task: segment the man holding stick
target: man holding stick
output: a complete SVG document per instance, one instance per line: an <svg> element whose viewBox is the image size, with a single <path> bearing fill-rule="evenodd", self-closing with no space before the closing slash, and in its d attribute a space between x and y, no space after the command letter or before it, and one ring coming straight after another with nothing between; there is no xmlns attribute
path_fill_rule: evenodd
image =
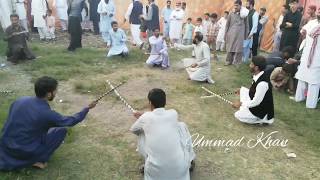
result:
<svg viewBox="0 0 320 180"><path fill-rule="evenodd" d="M137 119L130 129L135 134L139 137L138 142L138 151L145 158L144 169L144 180L159 179L167 180L171 179L190 180L190 175L189 170L193 170L195 154L192 147L192 141L191 136L185 123L178 121L178 114L174 109L168 110L164 108L166 104L166 95L164 91L160 89L153 89L148 93L148 98L151 111L143 113L135 112L134 115Z"/></svg>
<svg viewBox="0 0 320 180"><path fill-rule="evenodd" d="M165 69L169 67L169 56L167 50L167 45L165 40L164 37L160 36L160 32L159 29L155 29L153 32L153 36L149 38L149 42L151 46L151 52L149 57L147 61L146 62L147 65L152 66L159 66L163 69Z"/></svg>
<svg viewBox="0 0 320 180"><path fill-rule="evenodd" d="M42 77L35 82L35 91L36 97L23 97L15 101L11 106L7 120L2 130L0 142L0 170L12 170L19 169L31 166L37 167L41 169L45 168L49 159L54 152L63 142L67 133L67 128L75 125L84 120L89 110L95 107L98 101L93 102L79 112L71 116L64 116L52 110L47 102L53 101L57 92L58 83L55 79L48 77Z"/></svg>
<svg viewBox="0 0 320 180"><path fill-rule="evenodd" d="M30 60L35 59L34 55L28 47L27 42L29 38L29 34L25 28L19 24L19 16L16 14L12 14L10 17L11 22L11 26L10 26L6 29L5 34L4 40L8 42L7 56L7 60L15 64L19 62L21 60L26 60L24 59Z"/></svg>
<svg viewBox="0 0 320 180"><path fill-rule="evenodd" d="M237 94L240 95L240 101L232 103L232 106L237 109L240 109L235 113L235 117L240 121L244 123L253 124L272 124L274 120L274 105L273 101L272 86L269 77L265 74L263 70L265 69L266 65L266 59L262 56L254 56L250 65L250 70L253 75L253 82L249 90L245 87L241 87L241 89L237 90Z"/></svg>

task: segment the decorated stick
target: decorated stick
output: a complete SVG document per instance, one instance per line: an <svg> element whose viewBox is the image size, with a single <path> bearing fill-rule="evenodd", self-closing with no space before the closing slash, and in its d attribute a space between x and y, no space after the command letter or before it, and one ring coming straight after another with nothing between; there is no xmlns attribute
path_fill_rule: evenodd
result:
<svg viewBox="0 0 320 180"><path fill-rule="evenodd" d="M228 92L226 93L225 93L218 95L222 97L226 96L236 94L235 92ZM203 99L215 97L216 96L212 95L210 96L201 96L202 99L203 97Z"/></svg>
<svg viewBox="0 0 320 180"><path fill-rule="evenodd" d="M204 87L201 88L203 89L207 92L211 94L211 95L216 97L222 100L227 103L232 105L233 103L230 101L215 93L211 91Z"/></svg>
<svg viewBox="0 0 320 180"><path fill-rule="evenodd" d="M123 98L117 90L114 90L115 94L120 98L121 102L123 102L125 106L129 109L134 113L137 111ZM106 81L111 88L115 88L114 87L109 80L106 80Z"/></svg>
<svg viewBox="0 0 320 180"><path fill-rule="evenodd" d="M11 35L13 36L20 35L21 34L28 33L28 31L20 31L22 32L18 32L14 34Z"/></svg>
<svg viewBox="0 0 320 180"><path fill-rule="evenodd" d="M0 94L8 94L13 93L13 91L9 91L5 90L4 91L0 91Z"/></svg>
<svg viewBox="0 0 320 180"><path fill-rule="evenodd" d="M100 96L95 100L97 102L101 100L102 98L116 90L117 88L124 84L125 83L121 83L116 86L111 88L113 89L109 90Z"/></svg>

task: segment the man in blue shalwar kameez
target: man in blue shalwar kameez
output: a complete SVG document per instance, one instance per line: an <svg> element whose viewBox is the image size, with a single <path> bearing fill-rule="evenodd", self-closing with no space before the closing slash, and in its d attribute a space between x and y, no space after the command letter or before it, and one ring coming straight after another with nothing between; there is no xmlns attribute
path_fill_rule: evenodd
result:
<svg viewBox="0 0 320 180"><path fill-rule="evenodd" d="M71 116L63 116L51 109L47 101L52 101L56 95L58 82L54 79L49 77L42 77L35 82L35 91L36 97L23 97L13 102L10 108L8 117L1 132L0 147L0 170L13 170L31 166L34 166L42 169L46 167L46 163L55 150L60 146L66 136L67 130L65 127L73 126L85 119L86 116L90 109L94 108L97 102L93 102L78 113Z"/></svg>

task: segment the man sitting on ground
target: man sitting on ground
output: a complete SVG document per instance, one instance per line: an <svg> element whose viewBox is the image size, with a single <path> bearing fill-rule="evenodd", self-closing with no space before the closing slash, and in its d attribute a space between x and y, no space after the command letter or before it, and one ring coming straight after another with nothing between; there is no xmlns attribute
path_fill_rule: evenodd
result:
<svg viewBox="0 0 320 180"><path fill-rule="evenodd" d="M19 62L26 59L29 60L35 59L35 57L28 47L27 42L29 36L28 32L24 27L19 24L19 17L17 14L13 14L10 16L11 24L5 31L5 36L4 41L8 41L7 60L15 64Z"/></svg>
<svg viewBox="0 0 320 180"><path fill-rule="evenodd" d="M211 77L211 68L210 57L211 59L210 49L207 43L203 42L203 35L201 34L197 34L194 39L193 41L193 45L189 45L175 44L175 47L180 49L187 50L191 49L194 51L195 57L196 58L187 58L183 59L184 65L186 68L187 72L189 75L189 80L205 82L208 83L213 84L214 82Z"/></svg>
<svg viewBox="0 0 320 180"><path fill-rule="evenodd" d="M126 45L127 38L125 32L120 28L118 28L118 23L115 21L114 21L110 24L112 25L112 29L109 30L109 33L107 43L107 47L110 48L109 53L108 51L107 57L109 57L117 55L124 57L128 56L129 51Z"/></svg>
<svg viewBox="0 0 320 180"><path fill-rule="evenodd" d="M96 103L95 101L78 113L71 116L63 116L51 109L48 102L53 100L57 92L58 83L55 79L48 77L42 77L35 82L35 91L36 97L23 97L17 100L11 105L8 117L3 127L0 140L0 170L12 170L19 169L31 166L34 166L42 169L46 167L48 161L54 152L61 144L64 140L68 130L65 127L73 126L84 120L89 110L95 107Z"/></svg>
<svg viewBox="0 0 320 180"><path fill-rule="evenodd" d="M151 46L151 52L149 57L147 61L146 60L147 65L152 66L159 66L165 69L169 67L169 58L167 50L167 46L166 42L162 36L160 36L160 34L159 29L155 29L153 32L153 36L149 38L149 42Z"/></svg>
<svg viewBox="0 0 320 180"><path fill-rule="evenodd" d="M190 180L190 175L189 170L192 170L194 166L194 162L195 154L193 150L191 136L185 123L178 121L178 114L174 109L168 110L164 108L166 104L166 95L164 91L160 89L153 89L148 93L148 98L151 112L140 113L138 112L133 115L137 118L137 120L130 129L133 133L139 136L138 143L138 150L145 159L144 168L144 179L153 179L174 180L172 179L181 180Z"/></svg>
<svg viewBox="0 0 320 180"><path fill-rule="evenodd" d="M234 102L233 105L234 108L239 109L235 114L235 117L240 121L244 123L253 124L269 124L273 123L274 119L274 105L273 101L272 86L269 77L265 74L263 70L264 70L266 65L266 59L262 56L254 56L250 65L250 70L253 75L253 83L249 89L242 87L237 92L240 96L240 101Z"/></svg>

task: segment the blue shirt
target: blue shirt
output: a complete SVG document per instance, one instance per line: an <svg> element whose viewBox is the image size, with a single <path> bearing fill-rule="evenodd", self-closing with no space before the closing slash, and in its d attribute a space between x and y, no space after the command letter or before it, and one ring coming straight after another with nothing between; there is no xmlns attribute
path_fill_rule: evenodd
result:
<svg viewBox="0 0 320 180"><path fill-rule="evenodd" d="M14 169L21 166L21 164L28 164L28 162L32 162L48 148L45 144L45 140L49 129L53 127L59 127L72 126L82 121L86 116L90 109L85 108L80 112L72 116L63 116L51 109L46 100L34 97L22 97L13 103L10 108L7 120L1 132L0 147L0 169Z"/></svg>

